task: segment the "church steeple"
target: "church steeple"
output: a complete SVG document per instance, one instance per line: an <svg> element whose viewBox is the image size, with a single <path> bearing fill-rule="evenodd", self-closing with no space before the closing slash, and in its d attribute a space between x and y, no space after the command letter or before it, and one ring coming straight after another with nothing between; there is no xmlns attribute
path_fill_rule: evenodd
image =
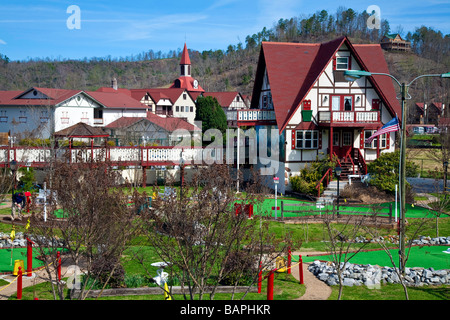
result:
<svg viewBox="0 0 450 320"><path fill-rule="evenodd" d="M180 75L183 76L191 76L191 62L189 56L189 55L186 44L185 42L180 62Z"/></svg>

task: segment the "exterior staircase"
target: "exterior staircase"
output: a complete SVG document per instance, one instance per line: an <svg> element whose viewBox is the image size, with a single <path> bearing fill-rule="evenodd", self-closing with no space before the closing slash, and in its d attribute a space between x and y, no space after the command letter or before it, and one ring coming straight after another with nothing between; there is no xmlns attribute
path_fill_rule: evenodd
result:
<svg viewBox="0 0 450 320"><path fill-rule="evenodd" d="M349 183L349 179L347 178L351 175L362 175L366 174L365 169L365 164L361 159L360 154L358 149L354 149L353 152L350 152L343 158L338 159L342 170L339 183L339 187L340 193ZM332 203L337 197L337 180L335 179L326 186L324 191L318 199L316 203L317 207Z"/></svg>
<svg viewBox="0 0 450 320"><path fill-rule="evenodd" d="M337 184L337 180L332 180L328 185L324 191L321 195L317 200L316 205L316 207L328 205L333 203L333 201L337 199L337 192L338 188ZM348 179L342 179L342 177L341 176L339 183L339 192L340 192L344 189L347 184L348 186Z"/></svg>

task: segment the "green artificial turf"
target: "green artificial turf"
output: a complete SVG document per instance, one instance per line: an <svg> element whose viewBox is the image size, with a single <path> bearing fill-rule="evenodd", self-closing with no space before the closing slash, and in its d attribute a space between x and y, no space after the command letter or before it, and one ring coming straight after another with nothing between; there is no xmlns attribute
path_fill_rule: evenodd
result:
<svg viewBox="0 0 450 320"><path fill-rule="evenodd" d="M407 267L413 267L434 268L435 270L450 269L450 254L442 252L446 251L449 246L424 246L420 247L412 247L407 263ZM360 252L358 253L348 261L349 263L366 265L367 264L392 267L392 264L387 253L383 250L375 250L377 251ZM308 256L302 257L303 262L311 262L315 260L332 261L332 256L328 255L322 256ZM391 249L390 252L397 266L399 261L398 249ZM298 256L294 258L298 260Z"/></svg>

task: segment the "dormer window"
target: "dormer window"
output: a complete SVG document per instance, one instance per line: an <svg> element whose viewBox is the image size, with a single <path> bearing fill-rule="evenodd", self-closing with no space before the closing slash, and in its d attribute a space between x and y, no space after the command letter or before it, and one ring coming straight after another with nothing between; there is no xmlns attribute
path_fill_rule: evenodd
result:
<svg viewBox="0 0 450 320"><path fill-rule="evenodd" d="M336 70L349 70L349 57L336 57Z"/></svg>

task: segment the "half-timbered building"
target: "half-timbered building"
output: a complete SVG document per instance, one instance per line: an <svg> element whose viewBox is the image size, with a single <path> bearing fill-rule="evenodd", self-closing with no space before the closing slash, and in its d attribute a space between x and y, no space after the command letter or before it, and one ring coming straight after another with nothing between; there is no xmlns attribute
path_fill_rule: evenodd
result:
<svg viewBox="0 0 450 320"><path fill-rule="evenodd" d="M362 78L352 82L347 81L344 76L344 70L361 70L380 73L389 73L380 44L352 44L347 37L341 37L326 43L280 43L262 42L252 98L251 109L273 111L275 121L271 124L259 125L255 123L258 128L276 129L281 137L280 150L280 172L276 173L284 180L286 170L295 175L307 164L319 158L333 156L352 173L365 174L367 162L374 160L384 152L392 152L395 148L395 133L383 134L367 145L364 141L396 115L401 119L401 110L392 81L387 77L377 75Z"/></svg>

